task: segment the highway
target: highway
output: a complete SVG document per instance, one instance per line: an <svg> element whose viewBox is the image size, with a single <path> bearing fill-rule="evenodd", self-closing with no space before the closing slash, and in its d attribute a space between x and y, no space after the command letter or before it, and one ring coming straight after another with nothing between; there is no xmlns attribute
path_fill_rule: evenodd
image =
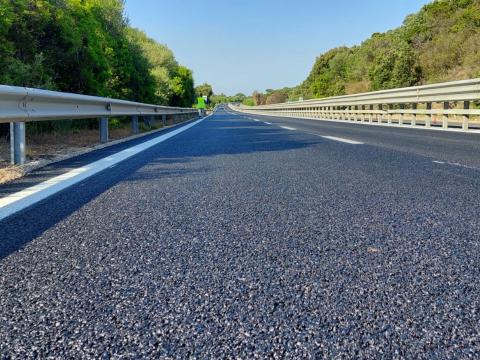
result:
<svg viewBox="0 0 480 360"><path fill-rule="evenodd" d="M232 110L220 110L198 124L20 212L0 221L0 357L10 358L252 358L476 358L480 352L480 156L480 135L235 114ZM52 166L49 170L55 175L110 154L107 150ZM0 194L6 197L51 175L41 171L13 184L0 187Z"/></svg>

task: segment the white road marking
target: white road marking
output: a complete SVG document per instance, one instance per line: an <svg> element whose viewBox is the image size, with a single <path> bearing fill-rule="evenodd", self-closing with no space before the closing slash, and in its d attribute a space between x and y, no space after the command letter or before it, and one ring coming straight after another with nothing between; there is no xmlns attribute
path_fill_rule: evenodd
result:
<svg viewBox="0 0 480 360"><path fill-rule="evenodd" d="M295 128L284 126L279 126L282 128L288 130L293 130L291 131L296 130Z"/></svg>
<svg viewBox="0 0 480 360"><path fill-rule="evenodd" d="M480 168L472 166L464 165L465 164L456 163L441 161L434 160L433 163L439 164L442 165L448 165L452 166L459 167L472 170L480 170Z"/></svg>
<svg viewBox="0 0 480 360"><path fill-rule="evenodd" d="M361 145L364 143L356 141L348 139L336 137L330 136L320 136L327 139L341 142L356 145Z"/></svg>
<svg viewBox="0 0 480 360"><path fill-rule="evenodd" d="M268 122L263 122L268 125L272 125L272 123Z"/></svg>
<svg viewBox="0 0 480 360"><path fill-rule="evenodd" d="M459 128L451 128L445 129L441 127L427 127L419 125L420 126L412 126L409 124L392 124L372 122L357 122L345 120L331 119L327 119L304 117L282 116L278 116L278 118L293 119L304 119L318 121L334 122L338 123L349 124L353 124L373 126L390 127L394 127L406 129L413 129L431 131L439 131L454 132L467 133L480 134L480 130L469 129L468 131L463 130ZM239 109L239 113L250 114L249 112L241 111ZM268 116L273 116L272 114Z"/></svg>
<svg viewBox="0 0 480 360"><path fill-rule="evenodd" d="M135 146L131 147L112 155L92 163L70 171L23 190L0 199L0 220L27 208L67 188L84 180L125 160L158 144L181 133L205 120L206 117L165 134Z"/></svg>

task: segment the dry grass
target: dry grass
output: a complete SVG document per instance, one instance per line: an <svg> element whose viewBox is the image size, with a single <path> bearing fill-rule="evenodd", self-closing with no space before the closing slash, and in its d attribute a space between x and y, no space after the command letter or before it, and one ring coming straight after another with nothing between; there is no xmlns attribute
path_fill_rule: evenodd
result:
<svg viewBox="0 0 480 360"><path fill-rule="evenodd" d="M50 134L48 133L27 135L27 150L26 154L28 162L42 159L49 159L58 156L85 149L99 144L99 135L98 130L81 130L74 133L62 134ZM9 166L10 154L10 146L5 138L0 140L0 169ZM132 135L129 127L110 130L109 135L110 140L118 140L126 138Z"/></svg>
<svg viewBox="0 0 480 360"><path fill-rule="evenodd" d="M0 184L2 184L7 183L22 177L25 175L25 171L22 169L18 167L10 166L6 166L8 167L0 168Z"/></svg>
<svg viewBox="0 0 480 360"><path fill-rule="evenodd" d="M73 153L85 151L95 146L100 144L98 130L86 130L88 129L64 134L51 134L47 133L41 134L27 134L27 149L26 154L27 158L27 162L38 161L46 161ZM10 145L5 137L0 140L0 184L4 184L24 176L27 171L24 167L12 166L10 163ZM121 128L111 129L109 132L109 138L113 141L127 138L132 135L129 125Z"/></svg>
<svg viewBox="0 0 480 360"><path fill-rule="evenodd" d="M370 91L370 81L366 80L362 80L362 81L347 83L346 86L345 90L347 95L353 94L362 93Z"/></svg>

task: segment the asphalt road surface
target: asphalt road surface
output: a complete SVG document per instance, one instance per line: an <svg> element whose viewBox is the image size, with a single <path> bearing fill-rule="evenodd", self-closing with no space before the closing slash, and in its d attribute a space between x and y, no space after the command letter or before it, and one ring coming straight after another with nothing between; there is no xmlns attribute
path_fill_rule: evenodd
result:
<svg viewBox="0 0 480 360"><path fill-rule="evenodd" d="M212 117L166 141L0 222L0 358L243 358L370 358L445 359L478 358L480 354L480 135L476 135L240 115L219 111Z"/></svg>

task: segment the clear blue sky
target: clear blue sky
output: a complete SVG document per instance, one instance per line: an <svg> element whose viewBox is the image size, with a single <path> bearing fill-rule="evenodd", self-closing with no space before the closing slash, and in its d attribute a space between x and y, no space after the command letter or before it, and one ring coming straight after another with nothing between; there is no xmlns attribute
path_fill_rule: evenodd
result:
<svg viewBox="0 0 480 360"><path fill-rule="evenodd" d="M306 78L317 56L329 49L337 46L358 44L375 32L381 32L400 26L406 15L416 12L430 0L221 0L126 0L126 13L132 25L143 30L151 37L171 48L179 62L193 70L196 84L207 82L213 86L215 93L224 93L232 95L240 91L248 95L255 90L263 91L268 88L275 88L298 85Z"/></svg>

